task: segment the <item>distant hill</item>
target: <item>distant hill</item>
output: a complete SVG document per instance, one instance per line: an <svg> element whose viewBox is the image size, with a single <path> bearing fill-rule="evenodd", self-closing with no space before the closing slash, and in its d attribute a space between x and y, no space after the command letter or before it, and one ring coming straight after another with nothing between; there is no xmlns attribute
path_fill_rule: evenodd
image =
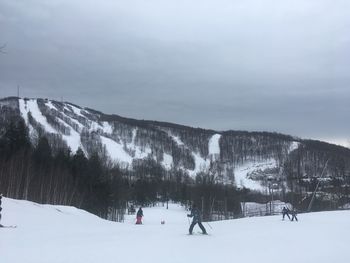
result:
<svg viewBox="0 0 350 263"><path fill-rule="evenodd" d="M324 200L342 199L348 196L348 191L350 172L350 149L320 141L306 140L283 134L266 132L228 131L217 131L190 127L171 123L127 118L116 115L109 115L92 109L86 108L67 102L61 102L45 99L31 99L11 97L0 100L0 126L3 133L7 122L23 119L28 130L31 143L36 146L40 137L46 136L53 150L70 149L74 154L80 147L86 156L91 156L95 151L105 161L126 171L137 171L148 174L150 170L141 168L153 163L166 173L174 171L180 172L195 180L198 175L208 174L214 182L221 184L230 184L240 188L246 188L267 194L272 191L285 195L291 192L298 194L300 199L309 200L310 196L318 183L320 194Z"/></svg>

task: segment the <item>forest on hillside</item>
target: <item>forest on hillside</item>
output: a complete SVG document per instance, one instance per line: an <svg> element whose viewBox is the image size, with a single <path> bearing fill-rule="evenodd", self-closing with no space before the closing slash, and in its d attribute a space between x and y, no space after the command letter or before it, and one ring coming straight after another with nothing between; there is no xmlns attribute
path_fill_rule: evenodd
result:
<svg viewBox="0 0 350 263"><path fill-rule="evenodd" d="M210 211L215 209L211 204L215 198L226 200L226 210L237 217L240 213L240 193L233 186L217 184L208 176L203 174L198 176L196 180L191 180L187 175L180 171L166 171L152 159L145 160L135 166L133 171L124 170L115 165L104 162L97 154L93 154L87 158L81 148L74 154L65 149L53 152L46 137L39 138L37 145L32 146L28 136L28 131L22 119L15 122L9 122L0 139L0 191L7 197L30 200L40 203L68 205L84 209L106 219L121 221L125 212L130 204L145 206L149 206L157 202L177 201L188 205L193 202L201 203L205 216L209 217Z"/></svg>
<svg viewBox="0 0 350 263"><path fill-rule="evenodd" d="M1 101L0 112L0 192L9 197L30 200L35 202L75 206L89 211L104 218L121 221L130 205L148 206L159 202L176 201L188 206L196 202L202 209L205 219L210 220L217 218L234 218L242 216L241 203L254 202L265 204L273 200L279 200L290 203L300 211L337 209L345 207L350 203L349 195L350 177L350 149L312 140L303 140L277 133L234 131L222 132L219 142L220 154L211 158L208 167L199 171L193 176L187 172L195 168L194 152L204 157L208 155L209 149L208 143L215 131L161 122L133 120L114 115L107 115L91 110L82 112L81 116L74 115L70 104L52 101L57 110L49 109L46 100L38 99L38 106L45 119L60 133L50 133L28 113L29 128L21 116L18 107L18 97ZM100 135L117 140L124 140L124 147L132 141L138 148L151 150L149 156L142 159L134 158L131 165L126 166L111 159L100 139ZM234 168L247 162L263 162L274 159L277 167L255 171L248 176L262 184L266 191L254 191L236 185ZM62 135L69 135L72 131L62 124L62 119L78 132L80 124L84 127L81 133L82 148L73 153L63 139ZM109 121L113 128L112 133L106 134L102 130L92 131L87 130L92 120L98 122ZM165 153L171 154L173 165L167 169L161 164ZM135 153L133 149L123 147L132 157ZM183 144L179 145L171 136L177 136ZM294 149L290 146L294 144L298 144Z"/></svg>

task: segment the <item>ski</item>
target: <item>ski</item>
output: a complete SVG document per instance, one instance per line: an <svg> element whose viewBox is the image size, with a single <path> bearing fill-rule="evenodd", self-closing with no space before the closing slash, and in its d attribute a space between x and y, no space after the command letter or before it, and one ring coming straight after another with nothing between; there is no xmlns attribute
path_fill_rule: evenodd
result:
<svg viewBox="0 0 350 263"><path fill-rule="evenodd" d="M191 236L197 236L201 235L205 236L209 236L211 235L207 233L203 234L202 232L197 232L195 233L189 234L189 233L186 235Z"/></svg>
<svg viewBox="0 0 350 263"><path fill-rule="evenodd" d="M0 228L17 228L17 226L15 225L5 226L0 224Z"/></svg>

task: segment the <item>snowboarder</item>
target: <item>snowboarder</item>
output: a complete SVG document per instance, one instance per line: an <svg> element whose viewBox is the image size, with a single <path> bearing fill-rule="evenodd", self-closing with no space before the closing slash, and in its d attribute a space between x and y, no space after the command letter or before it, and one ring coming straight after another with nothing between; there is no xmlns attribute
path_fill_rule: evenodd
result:
<svg viewBox="0 0 350 263"><path fill-rule="evenodd" d="M290 219L291 219L289 215L290 210L288 208L284 207L283 206L282 212L282 216L283 216L282 220L284 220L285 216L287 216L289 220Z"/></svg>
<svg viewBox="0 0 350 263"><path fill-rule="evenodd" d="M296 209L293 208L291 212L292 217L291 220L292 221L294 221L294 218L297 222L298 221L297 217L297 213Z"/></svg>
<svg viewBox="0 0 350 263"><path fill-rule="evenodd" d="M199 210L195 204L192 206L191 213L191 214L186 215L189 217L193 217L193 219L189 229L189 234L192 235L192 232L195 225L198 224L201 229L203 234L207 234L206 230L202 224L202 220L200 211Z"/></svg>
<svg viewBox="0 0 350 263"><path fill-rule="evenodd" d="M142 224L143 211L141 207L140 207L138 211L137 210L136 220L136 224Z"/></svg>

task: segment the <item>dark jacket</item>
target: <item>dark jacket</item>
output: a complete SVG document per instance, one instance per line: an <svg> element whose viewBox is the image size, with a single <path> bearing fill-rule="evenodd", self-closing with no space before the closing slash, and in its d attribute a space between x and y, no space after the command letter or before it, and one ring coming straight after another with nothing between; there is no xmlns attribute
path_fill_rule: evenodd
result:
<svg viewBox="0 0 350 263"><path fill-rule="evenodd" d="M191 210L191 214L188 215L188 217L193 217L193 222L199 223L202 222L201 214L198 208L192 208Z"/></svg>
<svg viewBox="0 0 350 263"><path fill-rule="evenodd" d="M283 206L282 212L283 214L287 214L291 212L290 211L288 208L284 207Z"/></svg>
<svg viewBox="0 0 350 263"><path fill-rule="evenodd" d="M143 217L143 210L140 208L137 212L137 217Z"/></svg>

